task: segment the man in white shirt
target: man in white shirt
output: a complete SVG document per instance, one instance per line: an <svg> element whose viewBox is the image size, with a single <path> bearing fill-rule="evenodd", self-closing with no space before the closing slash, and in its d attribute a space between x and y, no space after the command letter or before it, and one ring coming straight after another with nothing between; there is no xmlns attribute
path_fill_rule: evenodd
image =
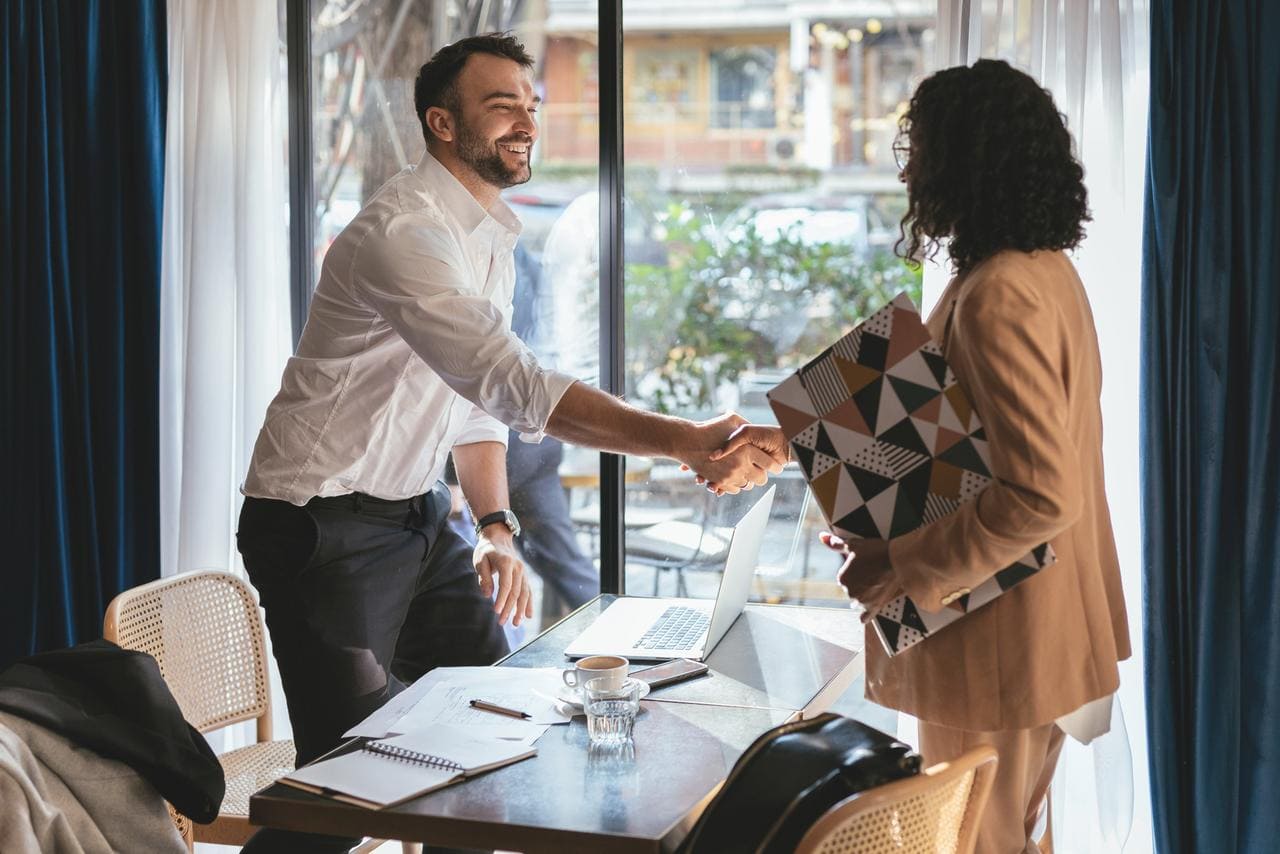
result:
<svg viewBox="0 0 1280 854"><path fill-rule="evenodd" d="M521 224L499 197L499 190L530 179L529 152L537 136L530 58L514 38L492 35L465 39L442 49L420 70L414 102L428 147L420 163L388 180L333 243L326 255L297 354L290 359L256 444L246 481L238 540L251 579L260 593L285 691L300 764L336 746L344 731L434 665L490 664L507 651L499 624L531 615L530 593L514 540L519 524L508 509L505 451L509 425L536 441L545 433L570 443L616 452L674 458L726 493L760 484L786 460L749 446L728 459L710 459L743 421L734 415L700 423L643 412L566 375L544 369L510 329L514 275L512 255ZM446 525L448 493L438 481L450 452L479 531L474 551ZM305 850L343 850L350 840L309 838ZM246 851L301 846L257 837Z"/></svg>

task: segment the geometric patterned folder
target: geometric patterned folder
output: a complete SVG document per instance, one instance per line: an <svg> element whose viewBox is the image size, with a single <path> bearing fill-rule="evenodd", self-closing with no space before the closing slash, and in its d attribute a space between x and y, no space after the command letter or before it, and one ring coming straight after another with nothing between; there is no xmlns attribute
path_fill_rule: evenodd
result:
<svg viewBox="0 0 1280 854"><path fill-rule="evenodd" d="M976 497L992 479L987 441L978 417L909 298L904 292L767 394L770 404L829 526L838 535L887 540L928 524ZM874 625L890 656L902 651L988 602L1056 559L1047 542L935 613L918 608L906 595L894 600L873 616Z"/></svg>

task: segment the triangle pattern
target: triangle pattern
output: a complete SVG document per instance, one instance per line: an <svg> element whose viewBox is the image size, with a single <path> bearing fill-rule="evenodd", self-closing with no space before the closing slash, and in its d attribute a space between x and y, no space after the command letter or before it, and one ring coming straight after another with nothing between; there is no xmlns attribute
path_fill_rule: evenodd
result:
<svg viewBox="0 0 1280 854"><path fill-rule="evenodd" d="M920 352L914 351L904 356L901 360L886 371L888 375L898 377L929 389L936 393L942 390L943 386L937 382Z"/></svg>
<svg viewBox="0 0 1280 854"><path fill-rule="evenodd" d="M817 440L817 435L818 427L820 422L814 421L805 429L789 438L793 445L799 445L810 449L814 448Z"/></svg>
<svg viewBox="0 0 1280 854"><path fill-rule="evenodd" d="M918 418L937 424L941 415L941 408L945 399L942 395L937 394L911 413Z"/></svg>
<svg viewBox="0 0 1280 854"><path fill-rule="evenodd" d="M814 447L819 452L833 458L838 458L841 456L833 444L822 422L818 422L817 437Z"/></svg>
<svg viewBox="0 0 1280 854"><path fill-rule="evenodd" d="M851 536L863 538L878 538L880 535L867 505L865 504L840 519L834 525L842 532L846 532Z"/></svg>
<svg viewBox="0 0 1280 854"><path fill-rule="evenodd" d="M817 415L799 410L785 404L771 400L771 407L777 420L785 435L791 437L801 432L809 426Z"/></svg>
<svg viewBox="0 0 1280 854"><path fill-rule="evenodd" d="M834 466L824 473L811 478L810 482L815 498L825 513L829 514L829 518L836 515L836 501L842 467Z"/></svg>
<svg viewBox="0 0 1280 854"><path fill-rule="evenodd" d="M894 511L896 507L898 488L896 483L890 482L890 485L878 494L870 497L866 505L876 525L878 531L877 538L888 539L891 535Z"/></svg>
<svg viewBox="0 0 1280 854"><path fill-rule="evenodd" d="M967 425L960 420L952 404L952 397L948 391L941 394L937 423L941 426L959 433L968 434Z"/></svg>
<svg viewBox="0 0 1280 854"><path fill-rule="evenodd" d="M855 430L850 430L830 422L824 422L826 433L836 452L833 456L837 456L845 462L863 466L874 469L878 466L871 465L867 455L875 445L876 440L865 433Z"/></svg>
<svg viewBox="0 0 1280 854"><path fill-rule="evenodd" d="M898 484L897 499L894 511L893 526L889 536L899 536L920 527L924 521L923 517L929 492L932 465L922 465L902 477Z"/></svg>
<svg viewBox="0 0 1280 854"><path fill-rule="evenodd" d="M852 395L854 402L865 423L869 426L873 435L875 428L883 383L883 379L878 379Z"/></svg>
<svg viewBox="0 0 1280 854"><path fill-rule="evenodd" d="M816 452L812 449L798 443L792 442L791 448L806 475L806 479L812 481L813 477L813 463Z"/></svg>
<svg viewBox="0 0 1280 854"><path fill-rule="evenodd" d="M929 333L921 321L918 313L913 310L895 309L886 360L886 366L894 366L931 340Z"/></svg>
<svg viewBox="0 0 1280 854"><path fill-rule="evenodd" d="M920 418L913 415L911 421L917 432L920 436L926 446L931 449L930 454L936 453L936 446L939 428L935 422Z"/></svg>
<svg viewBox="0 0 1280 854"><path fill-rule="evenodd" d="M882 375L882 372L861 364L854 363L838 357L834 357L834 362L848 389L851 394L857 392Z"/></svg>
<svg viewBox="0 0 1280 854"><path fill-rule="evenodd" d="M815 477L820 477L834 467L839 467L839 461L833 457L821 452L816 452L812 464L812 475Z"/></svg>
<svg viewBox="0 0 1280 854"><path fill-rule="evenodd" d="M947 397L958 419L959 428L968 434L970 427L970 417L972 413L972 408L969 401L957 384L946 389L944 393Z"/></svg>
<svg viewBox="0 0 1280 854"><path fill-rule="evenodd" d="M892 650L896 650L902 647L899 631L900 623L881 615L877 615L875 618L878 630L882 637L887 647Z"/></svg>
<svg viewBox="0 0 1280 854"><path fill-rule="evenodd" d="M941 394L938 390L920 385L909 380L886 374L889 384L893 389L906 412L915 413L924 405Z"/></svg>
<svg viewBox="0 0 1280 854"><path fill-rule="evenodd" d="M913 421L909 417L903 419L882 433L878 438L883 442L927 456L932 456L931 451L914 427Z"/></svg>
<svg viewBox="0 0 1280 854"><path fill-rule="evenodd" d="M867 332L862 337L859 350L859 364L881 372L885 370L888 346L888 340L878 335Z"/></svg>
<svg viewBox="0 0 1280 854"><path fill-rule="evenodd" d="M851 465L845 465L848 473L861 496L868 500L881 494L895 484L890 477L879 474Z"/></svg>
<svg viewBox="0 0 1280 854"><path fill-rule="evenodd" d="M908 418L908 411L898 397L891 384L883 383L881 388L879 409L876 417L877 437L881 436L883 431Z"/></svg>
<svg viewBox="0 0 1280 854"><path fill-rule="evenodd" d="M959 468L975 472L989 477L990 473L969 439L965 438L937 456L938 459L951 464Z"/></svg>
<svg viewBox="0 0 1280 854"><path fill-rule="evenodd" d="M768 392L767 396L771 403L780 403L794 410L808 414L812 417L817 417L817 411L807 391L804 387L798 375L793 375Z"/></svg>
<svg viewBox="0 0 1280 854"><path fill-rule="evenodd" d="M948 450L961 440L966 438L964 434L939 426L936 430L937 437L934 446L934 454L940 454Z"/></svg>
<svg viewBox="0 0 1280 854"><path fill-rule="evenodd" d="M923 521L921 511L923 503L923 491L919 495L919 502L905 482L899 482L894 507L889 536L894 537L907 533L920 527Z"/></svg>
<svg viewBox="0 0 1280 854"><path fill-rule="evenodd" d="M872 431L863 417L856 404L853 400L846 400L826 415L824 419L829 429L836 426L860 433L867 436L872 436Z"/></svg>
<svg viewBox="0 0 1280 854"><path fill-rule="evenodd" d="M846 515L865 503L865 502L845 467L840 467L840 474L833 512L828 518L836 518Z"/></svg>
<svg viewBox="0 0 1280 854"><path fill-rule="evenodd" d="M893 330L893 324L895 312L891 304L882 307L867 318L862 325L865 334L871 334L886 339L892 336Z"/></svg>
<svg viewBox="0 0 1280 854"><path fill-rule="evenodd" d="M921 359L934 377L939 388L944 388L948 386L948 366L941 353L930 352L929 350L921 350Z"/></svg>
<svg viewBox="0 0 1280 854"><path fill-rule="evenodd" d="M903 614L901 622L905 627L912 629L923 634L927 631L923 621L915 605L908 599L904 605Z"/></svg>

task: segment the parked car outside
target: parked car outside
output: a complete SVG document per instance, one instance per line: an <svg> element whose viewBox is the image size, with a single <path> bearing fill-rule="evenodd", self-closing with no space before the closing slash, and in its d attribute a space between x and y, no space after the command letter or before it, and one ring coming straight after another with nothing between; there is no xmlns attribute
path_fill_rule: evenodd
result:
<svg viewBox="0 0 1280 854"><path fill-rule="evenodd" d="M819 195L801 192L764 194L749 200L731 214L721 227L721 232L727 240L735 241L742 238L748 228L753 228L759 237L768 242L775 242L788 234L808 246L823 244L847 245L863 258L879 251L890 251L898 236L897 222L885 213L894 207L890 198L869 194Z"/></svg>

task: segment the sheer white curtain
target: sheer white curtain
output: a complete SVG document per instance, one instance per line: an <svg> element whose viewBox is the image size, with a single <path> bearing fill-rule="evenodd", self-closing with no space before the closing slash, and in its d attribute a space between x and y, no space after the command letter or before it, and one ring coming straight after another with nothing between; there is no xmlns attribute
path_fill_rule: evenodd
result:
<svg viewBox="0 0 1280 854"><path fill-rule="evenodd" d="M162 263L160 387L162 572L167 575L203 567L242 572L233 537L241 499L239 491L258 428L291 347L287 249L287 212L284 117L286 91L280 70L280 42L276 3L259 0L168 0L169 72Z"/></svg>
<svg viewBox="0 0 1280 854"><path fill-rule="evenodd" d="M1084 169L1092 216L1087 238L1073 256L1090 296L1098 329L1103 365L1104 448L1108 497L1121 561L1134 655L1121 665L1121 683L1111 733L1086 748L1068 739L1053 787L1054 850L1060 854L1152 851L1143 678L1138 442L1140 259L1148 90L1148 0L939 0L935 68L969 64L980 58L1001 58L1031 74L1052 92L1072 131ZM947 277L944 267L926 269L926 306L935 301Z"/></svg>

